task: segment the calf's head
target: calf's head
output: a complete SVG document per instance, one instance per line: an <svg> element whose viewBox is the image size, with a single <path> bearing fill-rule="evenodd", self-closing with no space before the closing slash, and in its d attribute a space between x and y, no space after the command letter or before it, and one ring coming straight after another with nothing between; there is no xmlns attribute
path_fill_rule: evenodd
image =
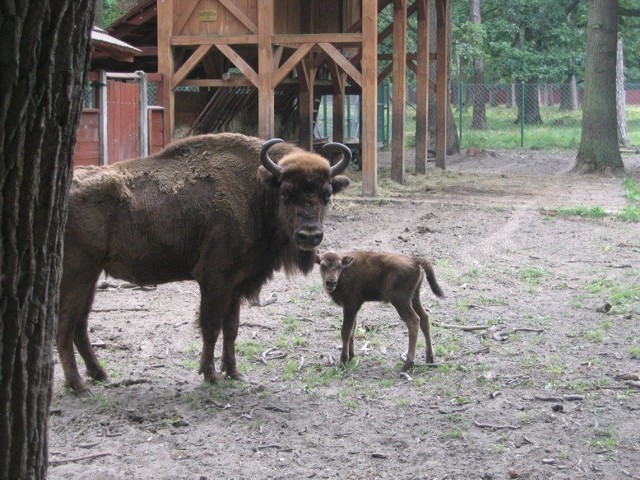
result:
<svg viewBox="0 0 640 480"><path fill-rule="evenodd" d="M272 188L277 188L280 194L279 209L280 220L290 229L290 235L299 250L312 251L321 243L323 236L323 222L331 196L347 187L350 182L348 178L339 174L346 169L351 158L351 150L343 144L333 143L326 144L323 150L342 152L343 158L333 167L323 156L297 149L283 156L277 164L269 157L268 150L274 145L283 141L280 139L273 139L266 142L262 147L260 154L262 165L259 170L259 177Z"/></svg>
<svg viewBox="0 0 640 480"><path fill-rule="evenodd" d="M334 252L326 252L321 255L316 254L316 263L320 265L320 272L324 288L328 293L332 293L336 289L343 269L347 268L353 263L353 257L349 256L342 256Z"/></svg>

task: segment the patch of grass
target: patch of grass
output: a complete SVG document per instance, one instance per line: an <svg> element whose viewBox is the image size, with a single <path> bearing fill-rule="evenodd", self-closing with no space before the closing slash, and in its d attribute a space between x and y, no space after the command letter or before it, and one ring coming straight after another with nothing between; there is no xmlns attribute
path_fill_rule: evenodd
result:
<svg viewBox="0 0 640 480"><path fill-rule="evenodd" d="M627 204L622 210L616 214L616 218L623 221L630 222L640 222L640 207L635 205Z"/></svg>
<svg viewBox="0 0 640 480"><path fill-rule="evenodd" d="M640 359L640 345L636 344L633 345L628 348L628 354L630 358L635 359Z"/></svg>
<svg viewBox="0 0 640 480"><path fill-rule="evenodd" d="M260 356L261 352L265 350L260 344L259 342L254 339L250 339L245 341L240 341L236 343L236 349L239 355L250 358L256 356Z"/></svg>
<svg viewBox="0 0 640 480"><path fill-rule="evenodd" d="M602 330L598 329L591 329L584 332L583 333L583 337L584 339L593 343L602 343L604 339L604 333Z"/></svg>
<svg viewBox="0 0 640 480"><path fill-rule="evenodd" d="M294 317L283 317L283 322L285 326L285 330L290 333L294 333L300 330L301 329L301 325L299 320Z"/></svg>
<svg viewBox="0 0 640 480"><path fill-rule="evenodd" d="M545 274L544 270L540 268L525 266L518 272L518 276L524 281L532 287L540 285Z"/></svg>
<svg viewBox="0 0 640 480"><path fill-rule="evenodd" d="M113 408L116 404L115 400L111 397L106 395L102 392L97 392L90 397L94 402L98 404L101 409L105 410L109 410Z"/></svg>
<svg viewBox="0 0 640 480"><path fill-rule="evenodd" d="M454 440L463 439L464 437L464 431L461 427L457 427L457 426L443 432L443 436L444 438L450 440Z"/></svg>
<svg viewBox="0 0 640 480"><path fill-rule="evenodd" d="M180 361L180 365L185 368L189 370L198 370L200 365L199 366L199 361L194 359L184 359Z"/></svg>
<svg viewBox="0 0 640 480"><path fill-rule="evenodd" d="M529 355L523 359L522 362L522 367L525 368L533 368L539 365L540 363L536 356L534 355Z"/></svg>
<svg viewBox="0 0 640 480"><path fill-rule="evenodd" d="M623 184L625 194L624 194L627 199L633 202L640 202L640 183L629 177L624 179Z"/></svg>
<svg viewBox="0 0 640 480"><path fill-rule="evenodd" d="M619 443L618 434L614 427L609 427L604 429L596 429L593 436L589 440L589 446L594 449L599 450L606 449L604 450L609 450L613 449L617 447Z"/></svg>
<svg viewBox="0 0 640 480"><path fill-rule="evenodd" d="M631 302L640 298L640 284L635 278L639 276L637 271L633 271L629 273L633 280L628 284L623 285L606 277L602 277L591 282L585 286L586 290L592 293L602 294L606 294L606 300L612 305L614 313L625 313Z"/></svg>
<svg viewBox="0 0 640 480"><path fill-rule="evenodd" d="M283 367L282 375L283 379L288 380L288 381L293 380L297 376L299 363L294 360L287 360Z"/></svg>
<svg viewBox="0 0 640 480"><path fill-rule="evenodd" d="M576 216L588 218L603 218L607 215L603 208L599 206L591 207L586 207L580 206L578 207L574 207L558 208L554 210L557 214L564 216Z"/></svg>

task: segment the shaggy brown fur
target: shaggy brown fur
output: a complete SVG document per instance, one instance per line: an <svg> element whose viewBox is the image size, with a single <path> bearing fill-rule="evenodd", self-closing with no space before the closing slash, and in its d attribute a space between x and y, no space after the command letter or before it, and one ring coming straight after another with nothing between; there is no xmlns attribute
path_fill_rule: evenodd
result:
<svg viewBox="0 0 640 480"><path fill-rule="evenodd" d="M383 301L391 303L407 326L409 331L409 346L404 368L409 369L414 365L418 328L422 329L426 342L426 363L433 363L434 359L430 332L429 315L420 302L420 288L425 275L432 290L437 297L444 297L443 291L438 284L431 264L425 259L418 257L409 257L399 254L358 251L342 254L329 252L316 256L316 261L319 265L324 287L334 302L343 307L342 342L341 363L344 364L354 357L354 336L357 314L363 303L369 301Z"/></svg>
<svg viewBox="0 0 640 480"><path fill-rule="evenodd" d="M329 162L320 155L312 154L284 142L270 147L269 156L282 168L278 178L263 168L259 156L263 140L236 134L218 134L192 137L176 142L153 156L125 161L108 166L76 169L70 195L65 244L57 344L67 383L76 391L88 389L78 372L73 349L74 342L86 364L89 376L100 381L107 377L89 342L87 319L94 297L96 281L103 270L111 276L141 285L193 279L200 285L201 301L199 314L203 340L200 370L206 380L215 381L221 378L214 365L214 348L221 330L223 334L222 367L230 377L241 378L236 366L235 341L238 332L240 303L244 299L256 299L262 286L278 268L290 274L299 271L307 274L314 266L315 248L322 238L322 225L330 196L346 187L350 179L339 175L331 177Z"/></svg>

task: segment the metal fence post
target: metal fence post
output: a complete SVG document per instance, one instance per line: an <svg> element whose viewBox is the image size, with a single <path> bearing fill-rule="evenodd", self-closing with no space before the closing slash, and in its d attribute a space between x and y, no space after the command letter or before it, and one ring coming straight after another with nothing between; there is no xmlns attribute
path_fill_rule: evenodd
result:
<svg viewBox="0 0 640 480"><path fill-rule="evenodd" d="M462 88L462 82L459 82L458 87L459 112L459 128L460 132L459 137L460 143L462 143L463 128L462 127L462 114L463 102L462 93L463 95Z"/></svg>
<svg viewBox="0 0 640 480"><path fill-rule="evenodd" d="M524 143L524 130L525 108L525 83L523 80L521 83L521 119L520 117L521 123L521 148L523 147Z"/></svg>

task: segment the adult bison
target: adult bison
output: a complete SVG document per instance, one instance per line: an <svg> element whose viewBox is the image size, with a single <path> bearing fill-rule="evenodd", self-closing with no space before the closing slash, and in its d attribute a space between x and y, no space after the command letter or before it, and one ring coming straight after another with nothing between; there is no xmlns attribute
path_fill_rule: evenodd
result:
<svg viewBox="0 0 640 480"><path fill-rule="evenodd" d="M262 286L276 270L283 269L288 275L297 271L308 273L314 266L315 250L323 238L323 221L331 195L349 186L349 178L338 174L345 170L351 158L351 151L342 144L328 144L329 149L341 151L344 157L333 167L325 158L276 139L265 142L259 139L228 133L192 137L173 143L158 154L101 167L77 168L71 188L64 246L63 273L61 283L60 312L56 341L66 381L74 391L88 390L78 371L73 348L74 343L85 362L88 375L97 381L107 378L91 346L88 334L88 317L94 297L97 279L102 271L114 277L142 285L194 279L199 285L201 297L199 315L203 344L199 370L207 381L218 381L221 377L214 364L214 350L219 334L223 333L222 371L232 378L242 378L236 364L235 341L238 332L240 303L243 299L256 300Z"/></svg>

